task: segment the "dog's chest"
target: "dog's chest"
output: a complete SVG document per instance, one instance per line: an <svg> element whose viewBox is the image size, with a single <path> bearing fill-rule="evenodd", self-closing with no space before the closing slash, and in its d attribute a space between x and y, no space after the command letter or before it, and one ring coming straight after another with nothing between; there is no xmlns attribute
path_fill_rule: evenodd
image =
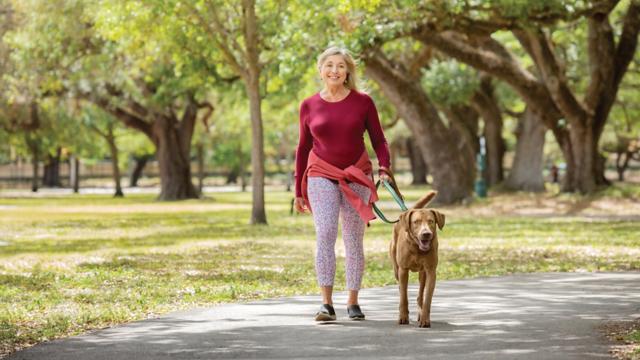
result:
<svg viewBox="0 0 640 360"><path fill-rule="evenodd" d="M431 251L425 254L423 253L407 251L405 254L400 254L398 261L399 266L414 272L418 272L426 269L434 262L432 258L433 258Z"/></svg>

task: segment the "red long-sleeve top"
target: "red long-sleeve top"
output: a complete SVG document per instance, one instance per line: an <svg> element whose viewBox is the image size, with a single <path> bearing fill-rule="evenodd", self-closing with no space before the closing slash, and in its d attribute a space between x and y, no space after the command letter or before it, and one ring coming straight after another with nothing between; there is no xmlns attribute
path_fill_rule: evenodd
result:
<svg viewBox="0 0 640 360"><path fill-rule="evenodd" d="M368 133L374 150L377 156L379 166L390 168L390 156L387 142L384 136L375 105L372 99L365 93L352 90L343 100L336 102L329 102L323 99L318 93L304 100L300 107L300 129L299 142L296 154L296 197L302 196L301 184L303 175L307 165L309 153L312 149L317 156L340 169L344 169L356 163L365 150L364 137L365 129Z"/></svg>

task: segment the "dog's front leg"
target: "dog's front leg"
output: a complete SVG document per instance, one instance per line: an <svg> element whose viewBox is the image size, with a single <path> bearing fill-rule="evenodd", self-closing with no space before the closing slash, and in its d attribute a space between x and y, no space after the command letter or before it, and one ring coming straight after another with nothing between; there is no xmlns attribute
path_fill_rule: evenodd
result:
<svg viewBox="0 0 640 360"><path fill-rule="evenodd" d="M402 325L405 324L409 324L408 296L407 292L408 288L408 284L409 270L400 267L398 270L399 280L400 301L399 308L399 319L398 323Z"/></svg>
<svg viewBox="0 0 640 360"><path fill-rule="evenodd" d="M426 292L425 297L425 301L422 306L419 327L424 328L431 328L430 319L430 312L433 294L434 293L436 278L436 274L435 270L427 270L426 274L427 280Z"/></svg>
<svg viewBox="0 0 640 360"><path fill-rule="evenodd" d="M417 321L419 322L421 318L422 314L423 303L424 297L424 293L426 281L426 274L425 270L421 270L420 272L419 270L419 288L417 300L418 310L418 316Z"/></svg>

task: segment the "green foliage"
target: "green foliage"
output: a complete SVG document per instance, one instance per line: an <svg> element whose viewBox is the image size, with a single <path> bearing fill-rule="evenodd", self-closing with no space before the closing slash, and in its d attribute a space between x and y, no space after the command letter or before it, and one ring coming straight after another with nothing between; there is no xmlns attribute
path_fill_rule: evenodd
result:
<svg viewBox="0 0 640 360"><path fill-rule="evenodd" d="M581 7L586 5L586 2L581 0L575 1L577 0L540 0L536 1L518 0L494 0L490 1L476 1L485 6L489 5L495 10L493 11L499 10L501 15L507 18L526 19L533 14L543 14L548 15L565 13L577 7ZM457 1L460 3L469 3L469 1Z"/></svg>
<svg viewBox="0 0 640 360"><path fill-rule="evenodd" d="M445 106L450 106L458 104L468 103L470 98L477 89L479 85L479 80L475 70L466 65L453 60L448 60L444 61L436 61L432 62L428 70L424 70L424 75L422 81L431 99L438 104Z"/></svg>
<svg viewBox="0 0 640 360"><path fill-rule="evenodd" d="M251 139L249 115L245 110L246 98L240 95L237 99L230 98L222 98L216 104L216 108L215 119L209 129L209 136L211 140L212 148L212 155L211 160L215 167L221 169L238 172L242 169L243 171L247 171L250 163L251 145ZM236 89L236 94L242 94L240 89Z"/></svg>

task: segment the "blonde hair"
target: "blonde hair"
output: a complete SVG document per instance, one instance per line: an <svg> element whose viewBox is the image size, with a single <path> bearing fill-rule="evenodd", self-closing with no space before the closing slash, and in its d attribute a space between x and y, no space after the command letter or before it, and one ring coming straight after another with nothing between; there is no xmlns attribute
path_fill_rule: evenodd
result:
<svg viewBox="0 0 640 360"><path fill-rule="evenodd" d="M358 90L357 84L356 69L356 63L354 59L350 53L347 49L335 46L332 46L328 48L318 56L317 65L319 72L322 66L328 57L335 55L341 55L343 58L347 66L347 76L344 84L346 88L353 90Z"/></svg>

